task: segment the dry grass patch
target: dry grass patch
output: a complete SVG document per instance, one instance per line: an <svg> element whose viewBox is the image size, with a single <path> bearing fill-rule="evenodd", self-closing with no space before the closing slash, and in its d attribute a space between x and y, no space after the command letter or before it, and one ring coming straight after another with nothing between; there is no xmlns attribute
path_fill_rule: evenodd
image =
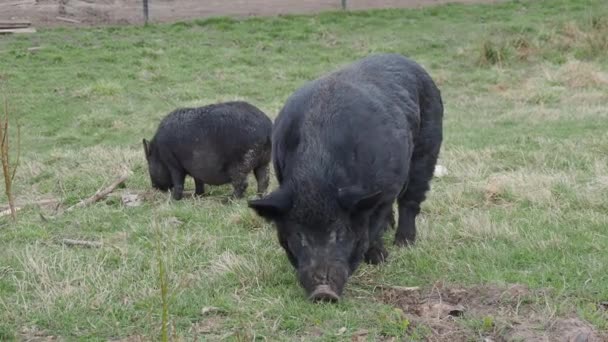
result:
<svg viewBox="0 0 608 342"><path fill-rule="evenodd" d="M549 120L553 121L566 118L581 118L590 117L595 118L598 114L605 115L604 107L605 101L608 101L608 73L601 69L598 64L573 59L560 66L549 63L544 63L527 73L522 75L519 81L513 84L502 82L488 87L491 92L507 100L516 106L503 113L501 117L508 117L514 120L524 120L538 122Z"/></svg>
<svg viewBox="0 0 608 342"><path fill-rule="evenodd" d="M551 44L562 51L577 50L579 54L592 57L605 53L608 49L608 17L600 16L594 16L589 19L587 23L582 24L578 22L572 21L565 23L562 27L558 29L556 33L550 41Z"/></svg>
<svg viewBox="0 0 608 342"><path fill-rule="evenodd" d="M601 70L596 64L588 62L584 62L576 60L571 60L555 71L555 79L569 88L586 88L603 87L608 86L608 73ZM551 75L548 75L549 81L553 81Z"/></svg>
<svg viewBox="0 0 608 342"><path fill-rule="evenodd" d="M551 190L554 185L562 183L577 184L573 176L565 173L557 172L550 173L547 169L546 173L541 173L536 170L519 170L514 172L494 174L490 176L483 190L486 201L490 203L499 203L504 200L510 200L506 197L510 197L515 200L527 200L533 203L548 203L554 200Z"/></svg>
<svg viewBox="0 0 608 342"><path fill-rule="evenodd" d="M504 222L493 219L489 213L485 210L476 210L478 209L469 211L468 215L462 217L461 220L460 229L457 229L457 235L461 237L465 237L469 239L481 241L486 241L500 238L515 241L521 238L520 233L517 226L508 224Z"/></svg>
<svg viewBox="0 0 608 342"><path fill-rule="evenodd" d="M250 274L255 272L256 264L250 260L248 260L242 256L229 251L224 251L212 261L207 270L207 274L212 277L217 276L223 276L227 274Z"/></svg>

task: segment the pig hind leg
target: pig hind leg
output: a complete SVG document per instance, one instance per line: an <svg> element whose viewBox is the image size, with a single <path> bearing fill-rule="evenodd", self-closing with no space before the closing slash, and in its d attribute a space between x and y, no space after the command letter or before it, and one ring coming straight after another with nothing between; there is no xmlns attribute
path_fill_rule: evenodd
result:
<svg viewBox="0 0 608 342"><path fill-rule="evenodd" d="M242 165L236 165L230 169L229 174L231 181L233 189L233 197L238 199L243 198L245 192L246 192L248 185L247 178L248 172L243 169Z"/></svg>
<svg viewBox="0 0 608 342"><path fill-rule="evenodd" d="M398 226L395 238L395 244L400 245L411 245L415 242L416 236L416 217L419 213L421 204L426 198L426 193L430 188L430 184L438 157L441 143L441 130L433 127L433 130L427 129L427 131L422 130L420 140L423 144L415 146L410 164L409 179L406 191L401 194L398 200ZM436 139L427 139L429 133L435 135Z"/></svg>
<svg viewBox="0 0 608 342"><path fill-rule="evenodd" d="M203 182L200 180L195 178L194 180L195 184L195 195L198 196L203 196L204 194L204 182Z"/></svg>
<svg viewBox="0 0 608 342"><path fill-rule="evenodd" d="M254 173L257 183L257 193L259 197L263 196L266 192L268 188L269 184L269 164L265 164L265 165L258 166L258 167L254 169Z"/></svg>
<svg viewBox="0 0 608 342"><path fill-rule="evenodd" d="M233 196L236 198L242 198L248 186L247 177L249 173L253 170L256 163L258 159L257 150L256 148L252 148L244 153L242 157L240 162L232 165L229 170L229 174L234 190ZM256 179L258 179L258 192L260 185L258 177L258 171L256 171Z"/></svg>

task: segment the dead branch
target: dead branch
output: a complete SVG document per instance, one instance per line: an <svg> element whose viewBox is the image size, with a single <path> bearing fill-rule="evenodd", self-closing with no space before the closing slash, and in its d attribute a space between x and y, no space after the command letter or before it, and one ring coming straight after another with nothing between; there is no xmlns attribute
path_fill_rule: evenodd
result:
<svg viewBox="0 0 608 342"><path fill-rule="evenodd" d="M67 246L80 246L90 248L98 248L102 247L103 244L101 242L93 241L78 240L70 239L63 239L61 243Z"/></svg>
<svg viewBox="0 0 608 342"><path fill-rule="evenodd" d="M82 22L80 21L75 19L69 18L58 16L57 15L56 19L62 21L76 24L80 24Z"/></svg>
<svg viewBox="0 0 608 342"><path fill-rule="evenodd" d="M15 207L14 198L12 191L12 183L17 169L18 163L15 163L11 171L11 163L9 157L10 150L9 137L9 118L8 101L5 94L4 97L4 116L0 123L0 156L5 187L5 193L7 197L9 205L10 214L13 220L16 221L16 213L17 211ZM19 153L20 137L20 131L18 128L17 143L18 154ZM17 162L19 159L19 154L17 157Z"/></svg>
<svg viewBox="0 0 608 342"><path fill-rule="evenodd" d="M34 52L44 49L44 47L40 46L35 46L37 47L33 47L27 48L28 53L29 52Z"/></svg>
<svg viewBox="0 0 608 342"><path fill-rule="evenodd" d="M37 4L35 0L17 0L19 1L14 1L1 4L0 7L4 6L5 7L16 6L33 5Z"/></svg>
<svg viewBox="0 0 608 342"><path fill-rule="evenodd" d="M13 211L9 208L10 209L5 209L1 211L0 212L0 217L3 217L8 215L12 215L13 213ZM13 208L15 213L23 209L22 207L15 207Z"/></svg>
<svg viewBox="0 0 608 342"><path fill-rule="evenodd" d="M393 290L403 292L415 292L421 289L418 286L410 287L397 286L389 285L378 285L375 287L385 290Z"/></svg>
<svg viewBox="0 0 608 342"><path fill-rule="evenodd" d="M89 205L101 200L111 193L117 187L121 184L125 182L129 175L128 169L119 177L108 187L97 192L92 196L66 209L66 212L71 211L77 208L81 208Z"/></svg>
<svg viewBox="0 0 608 342"><path fill-rule="evenodd" d="M19 211L23 209L28 206L38 205L41 206L46 205L55 204L59 203L59 200L55 199L43 199L45 200L40 200L32 202L26 203L20 203L15 205L15 211ZM0 206L0 217L6 216L11 214L10 208L10 204L5 204Z"/></svg>
<svg viewBox="0 0 608 342"><path fill-rule="evenodd" d="M26 28L22 28L4 29L0 29L0 34L17 33L35 33L37 32L35 28L33 27L30 27Z"/></svg>
<svg viewBox="0 0 608 342"><path fill-rule="evenodd" d="M11 183L12 183L15 177L18 165L19 165L20 159L20 153L21 155L20 146L21 137L20 130L20 126L21 125L17 124L17 140L18 144L17 145L16 160L14 163L14 164L11 177Z"/></svg>
<svg viewBox="0 0 608 342"><path fill-rule="evenodd" d="M1 21L0 19L0 28L3 29L11 29L22 28L26 28L31 26L31 22L29 21Z"/></svg>
<svg viewBox="0 0 608 342"><path fill-rule="evenodd" d="M17 208L18 207L22 207L38 205L40 206L47 205L55 204L59 202L60 201L58 199L50 198L47 199L42 199L30 202L26 202L16 203ZM9 205L7 204L3 204L1 205L0 206L0 210L4 210L8 209Z"/></svg>

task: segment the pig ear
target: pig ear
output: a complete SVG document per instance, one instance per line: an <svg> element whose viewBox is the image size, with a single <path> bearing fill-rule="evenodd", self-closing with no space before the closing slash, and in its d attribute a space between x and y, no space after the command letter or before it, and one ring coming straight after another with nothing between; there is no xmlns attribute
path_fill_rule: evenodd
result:
<svg viewBox="0 0 608 342"><path fill-rule="evenodd" d="M145 153L146 158L148 159L150 155L149 143L144 137L143 141L143 145Z"/></svg>
<svg viewBox="0 0 608 342"><path fill-rule="evenodd" d="M277 219L287 213L287 211L292 207L292 201L290 192L286 190L280 189L263 198L255 200L250 200L247 205L254 210L255 210L258 215L266 219L271 220Z"/></svg>
<svg viewBox="0 0 608 342"><path fill-rule="evenodd" d="M374 206L378 201L382 195L382 191L370 192L365 190L357 186L349 186L351 187L340 188L338 191L338 200L341 206L346 210L350 212L354 212L368 209Z"/></svg>

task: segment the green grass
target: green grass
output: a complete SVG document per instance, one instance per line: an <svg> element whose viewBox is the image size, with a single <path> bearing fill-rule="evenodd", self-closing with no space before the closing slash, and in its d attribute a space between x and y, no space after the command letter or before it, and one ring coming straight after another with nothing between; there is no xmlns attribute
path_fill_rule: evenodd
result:
<svg viewBox="0 0 608 342"><path fill-rule="evenodd" d="M162 248L168 288L169 335L185 338L244 340L345 339L363 329L370 340L393 337L419 339L432 336L433 329L403 318L393 306L379 300L377 285L432 287L437 281L456 286L523 283L534 290L530 300L548 318L578 316L600 331L608 330L608 314L597 304L608 299L608 62L608 7L603 0L544 0L473 6L451 5L414 10L393 10L280 17L237 21L225 18L145 27L40 30L36 35L0 36L0 80L8 91L11 111L22 123L22 160L14 186L18 203L56 196L68 207L110 183L125 164L134 172L127 182L127 190L143 192L150 188L140 139L151 137L160 119L173 108L236 99L246 99L274 117L289 94L306 81L373 52L398 52L422 62L440 86L446 107L445 138L440 163L448 168L449 175L435 180L419 222L419 242L413 249L391 249L390 261L379 267L363 265L351 279L343 301L335 305L313 305L306 300L272 228L254 215L243 201L224 203L218 198L231 194L229 186L210 188L210 197L171 202L166 194L153 194L141 207L124 207L116 197L53 218L50 210L30 207L20 211L17 225L3 217L0 230L0 340L11 340L37 333L63 337L69 340L101 340L139 336L159 340L163 310L158 272L156 225L162 227ZM502 323L492 316L463 317L459 323L475 340ZM60 238L77 238L104 241L104 248L88 249L61 246ZM255 182L250 182L249 196L254 194Z"/></svg>

